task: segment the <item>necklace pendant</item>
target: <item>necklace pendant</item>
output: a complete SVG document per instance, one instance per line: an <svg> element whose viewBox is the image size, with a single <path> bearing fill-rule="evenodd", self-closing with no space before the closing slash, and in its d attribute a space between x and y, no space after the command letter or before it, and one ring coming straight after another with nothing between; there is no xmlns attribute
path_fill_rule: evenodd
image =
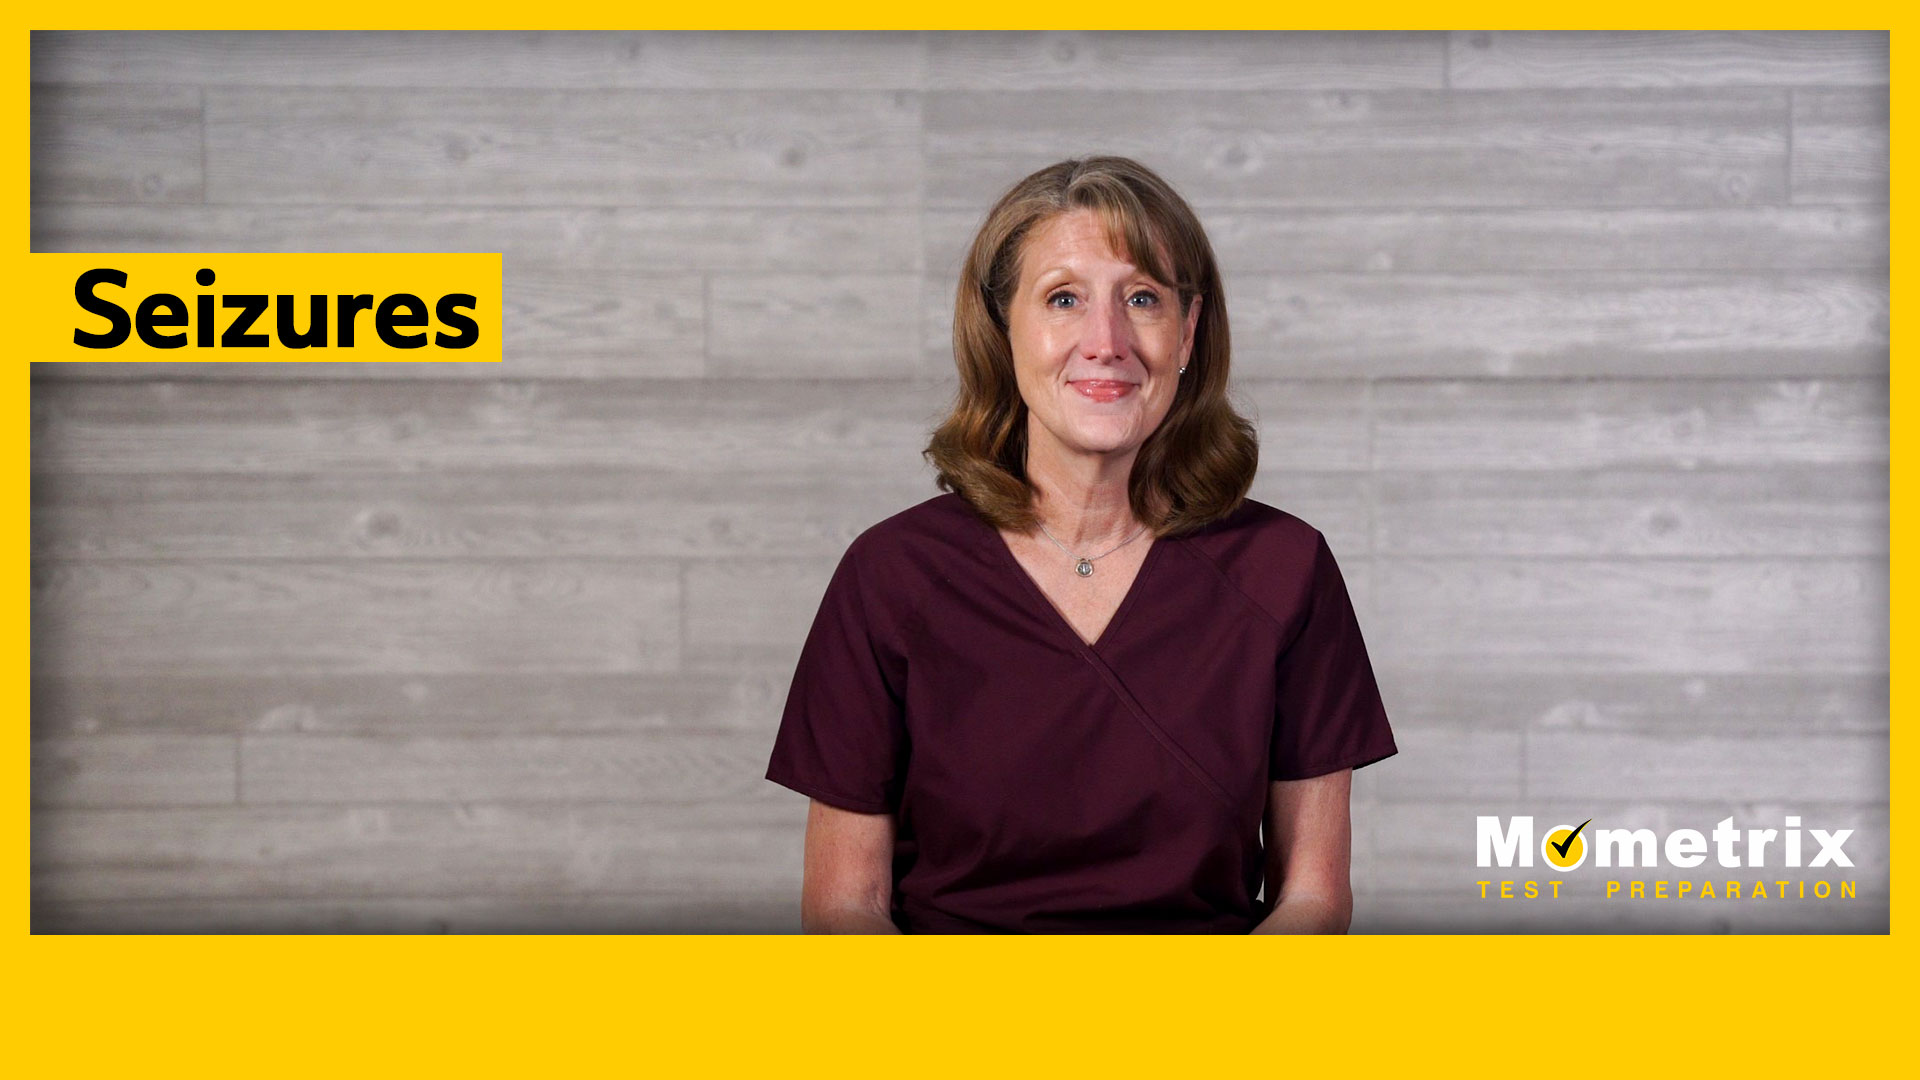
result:
<svg viewBox="0 0 1920 1080"><path fill-rule="evenodd" d="M1078 560L1076 567L1076 571L1079 576L1086 577L1091 576L1094 571L1094 567L1091 561L1083 557Z"/></svg>

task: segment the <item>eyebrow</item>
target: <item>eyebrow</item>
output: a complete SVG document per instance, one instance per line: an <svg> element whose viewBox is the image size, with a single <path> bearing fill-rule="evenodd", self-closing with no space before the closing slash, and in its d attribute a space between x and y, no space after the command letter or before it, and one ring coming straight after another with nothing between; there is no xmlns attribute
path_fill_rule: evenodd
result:
<svg viewBox="0 0 1920 1080"><path fill-rule="evenodd" d="M1073 271L1069 267L1061 266L1055 266L1039 271L1034 278L1036 284L1046 281L1051 275L1060 274L1072 275ZM1161 287L1171 287L1168 283L1162 282L1151 274L1146 268L1136 266L1132 276Z"/></svg>

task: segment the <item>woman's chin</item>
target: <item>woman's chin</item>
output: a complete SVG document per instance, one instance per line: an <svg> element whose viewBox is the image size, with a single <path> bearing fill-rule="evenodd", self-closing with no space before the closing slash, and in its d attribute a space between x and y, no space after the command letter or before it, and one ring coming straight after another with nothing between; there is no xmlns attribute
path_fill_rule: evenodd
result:
<svg viewBox="0 0 1920 1080"><path fill-rule="evenodd" d="M1116 432L1108 430L1083 430L1068 446L1082 454L1109 456L1136 450L1141 442L1130 430L1123 432Z"/></svg>

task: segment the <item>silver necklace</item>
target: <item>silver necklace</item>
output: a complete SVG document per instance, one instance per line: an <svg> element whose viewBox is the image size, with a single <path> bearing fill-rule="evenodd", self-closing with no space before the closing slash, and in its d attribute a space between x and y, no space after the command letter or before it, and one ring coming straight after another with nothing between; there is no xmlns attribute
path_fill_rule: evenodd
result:
<svg viewBox="0 0 1920 1080"><path fill-rule="evenodd" d="M1108 555L1136 539L1145 529L1144 525L1133 534L1101 555L1091 556L1076 556L1050 533L1043 524L1036 521L1046 536L1065 553L1076 559L1075 572L1082 577L1090 577L1094 571L1093 561Z"/></svg>

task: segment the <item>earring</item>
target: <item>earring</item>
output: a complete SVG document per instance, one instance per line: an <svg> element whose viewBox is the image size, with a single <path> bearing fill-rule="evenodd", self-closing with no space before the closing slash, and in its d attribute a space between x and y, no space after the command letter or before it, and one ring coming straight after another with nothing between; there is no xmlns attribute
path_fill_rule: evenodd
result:
<svg viewBox="0 0 1920 1080"><path fill-rule="evenodd" d="M1182 365L1178 370L1178 374L1184 374L1185 370L1186 370L1186 366Z"/></svg>

